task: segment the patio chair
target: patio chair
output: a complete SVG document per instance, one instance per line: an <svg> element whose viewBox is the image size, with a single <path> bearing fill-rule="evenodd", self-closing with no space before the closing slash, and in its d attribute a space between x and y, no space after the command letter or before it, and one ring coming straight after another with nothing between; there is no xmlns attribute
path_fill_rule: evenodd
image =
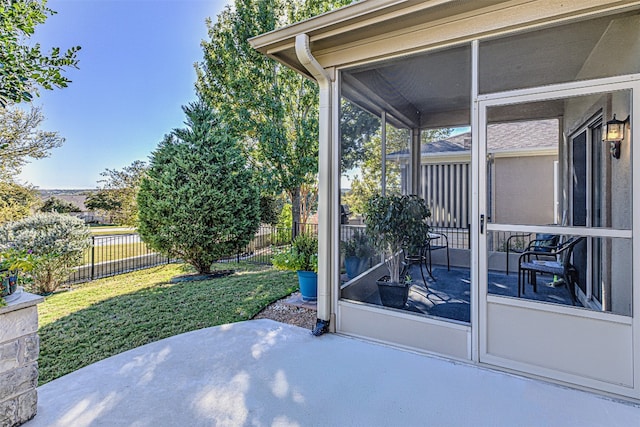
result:
<svg viewBox="0 0 640 427"><path fill-rule="evenodd" d="M448 237L446 234L437 232L429 232L427 240L425 246L425 255L427 258L427 269L430 275L433 279L432 272L432 257L431 252L437 250L442 249L446 249L447 265L448 272L450 269L450 259L449 252Z"/></svg>
<svg viewBox="0 0 640 427"><path fill-rule="evenodd" d="M418 265L420 270L421 275L424 283L425 288L428 290L428 286L427 281L424 275L423 268L423 264L427 268L427 272L429 272L427 261L425 254L424 247L420 247L417 253L411 253L403 250L403 257L401 275L401 279L409 273L411 265Z"/></svg>
<svg viewBox="0 0 640 427"><path fill-rule="evenodd" d="M530 237L532 233L528 233L524 234L518 234L512 235L507 239L506 248L506 274L509 275L509 256L510 252L521 253L535 251L537 260L541 256L550 257L554 257L553 253L557 248L559 243L560 237L559 235L549 234L536 234L535 239L531 240L524 249L519 249L512 246L512 239L518 239Z"/></svg>
<svg viewBox="0 0 640 427"><path fill-rule="evenodd" d="M575 294L575 286L578 282L578 272L575 266L571 262L573 251L576 245L585 239L585 237L573 237L561 244L554 250L544 255L549 256L553 256L557 259L553 261L531 260L532 256L537 256L541 254L537 251L531 250L522 253L519 258L518 275L518 297L525 293L525 275L528 274L530 282L533 286L533 291L537 293L537 273L543 273L560 276L564 279L564 284L567 288L573 305L576 303Z"/></svg>
<svg viewBox="0 0 640 427"><path fill-rule="evenodd" d="M432 273L432 261L431 252L440 249L446 249L447 263L447 267L450 272L450 264L448 238L446 234L443 233L429 232L424 244L414 253L404 252L404 257L402 274L406 273L411 265L419 265L421 274L426 288L428 289L427 281L426 280L422 268L423 264L432 280L436 280Z"/></svg>

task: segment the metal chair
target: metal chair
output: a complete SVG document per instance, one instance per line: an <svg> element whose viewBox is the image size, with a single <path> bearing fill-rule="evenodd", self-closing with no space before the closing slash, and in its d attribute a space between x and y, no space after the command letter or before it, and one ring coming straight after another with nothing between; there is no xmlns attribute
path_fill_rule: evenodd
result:
<svg viewBox="0 0 640 427"><path fill-rule="evenodd" d="M409 272L410 266L416 264L419 266L421 275L426 289L428 290L428 285L422 268L423 263L429 274L429 270L428 268L424 250L424 247L421 247L417 252L417 254L413 254L405 252L403 252L403 267L401 273L401 278L405 276Z"/></svg>
<svg viewBox="0 0 640 427"><path fill-rule="evenodd" d="M511 243L512 239L526 238L531 236L532 233L528 233L524 234L518 234L512 235L507 239L506 246L506 274L509 275L509 252L521 253L533 251L536 252L536 256L537 260L540 256L553 257L553 252L557 249L560 236L552 234L536 234L535 239L531 240L524 249L513 248Z"/></svg>
<svg viewBox="0 0 640 427"><path fill-rule="evenodd" d="M564 283L568 290L573 306L576 302L575 293L575 286L578 282L578 271L571 262L572 254L576 245L585 239L585 237L574 237L569 239L557 247L554 251L544 254L550 256L554 256L557 260L551 261L531 260L531 257L539 255L538 251L527 251L521 254L519 258L518 275L518 297L525 293L525 274L528 273L534 292L537 292L537 281L536 277L537 273L545 273L555 275L562 276Z"/></svg>
<svg viewBox="0 0 640 427"><path fill-rule="evenodd" d="M443 233L433 232L429 232L425 246L425 255L427 259L427 270L432 279L434 279L432 273L432 257L431 252L437 250L442 249L446 249L447 265L448 272L450 269L450 257L449 250L448 239L447 235Z"/></svg>

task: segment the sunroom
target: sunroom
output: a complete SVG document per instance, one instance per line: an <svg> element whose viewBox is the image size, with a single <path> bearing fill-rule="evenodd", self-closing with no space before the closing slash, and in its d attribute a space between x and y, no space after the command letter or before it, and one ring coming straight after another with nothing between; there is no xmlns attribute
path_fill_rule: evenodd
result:
<svg viewBox="0 0 640 427"><path fill-rule="evenodd" d="M544 0L408 1L366 0L250 40L255 48L318 82L320 88L319 229L319 320L328 321L331 331L640 401L640 268L635 261L640 250L640 202L637 194L640 157L632 142L640 137L634 124L640 119L640 1L573 1ZM375 284L385 268L379 255L371 258L362 274L346 276L340 242L364 226L340 223L341 177L355 173L342 167L344 129L341 118L346 112L373 117L366 130L371 143L356 171L361 174L373 166L380 181L376 191L388 194L417 194L430 207L432 232L446 237L410 270L415 280L403 307L387 307L381 301ZM571 247L561 255L522 257L528 243L552 238L556 248ZM543 269L552 264L564 267L563 272Z"/></svg>

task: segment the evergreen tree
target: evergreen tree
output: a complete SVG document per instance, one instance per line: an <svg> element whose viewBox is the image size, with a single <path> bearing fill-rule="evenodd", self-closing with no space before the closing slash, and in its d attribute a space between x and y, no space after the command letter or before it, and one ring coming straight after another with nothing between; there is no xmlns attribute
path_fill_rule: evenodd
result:
<svg viewBox="0 0 640 427"><path fill-rule="evenodd" d="M163 140L152 154L149 171L142 181L138 195L139 221L139 232L145 242L155 249L170 255L179 257L193 266L201 273L209 273L213 262L223 257L233 255L246 246L254 235L259 225L260 217L260 198L254 175L241 151L237 140L231 137L226 126L222 124L212 109L202 103L193 103L183 109L187 117L187 128L176 129Z"/></svg>

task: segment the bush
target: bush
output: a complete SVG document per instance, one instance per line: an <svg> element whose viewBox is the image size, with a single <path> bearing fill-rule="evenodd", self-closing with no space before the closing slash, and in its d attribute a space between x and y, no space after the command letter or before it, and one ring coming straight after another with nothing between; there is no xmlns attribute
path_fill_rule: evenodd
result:
<svg viewBox="0 0 640 427"><path fill-rule="evenodd" d="M316 236L305 233L299 235L294 239L291 250L277 254L272 259L272 263L278 270L303 271L312 271L317 272L318 266L317 251L318 253L318 241Z"/></svg>
<svg viewBox="0 0 640 427"><path fill-rule="evenodd" d="M19 251L29 251L33 258L33 268L29 274L32 278L37 292L42 293L54 292L61 283L67 279L75 267L82 263L84 250L90 246L91 233L82 220L67 215L54 213L41 213L13 222L3 225L0 229L0 245L13 248Z"/></svg>
<svg viewBox="0 0 640 427"><path fill-rule="evenodd" d="M150 168L142 183L138 194L139 232L144 241L154 249L171 256L176 256L195 267L202 274L210 272L212 263L219 259L239 252L250 242L258 228L260 218L259 191L254 179L254 175L240 149L238 142L230 137L230 133L209 108L201 104L193 104L183 108L187 116L188 129L176 129L162 141L152 155Z"/></svg>

